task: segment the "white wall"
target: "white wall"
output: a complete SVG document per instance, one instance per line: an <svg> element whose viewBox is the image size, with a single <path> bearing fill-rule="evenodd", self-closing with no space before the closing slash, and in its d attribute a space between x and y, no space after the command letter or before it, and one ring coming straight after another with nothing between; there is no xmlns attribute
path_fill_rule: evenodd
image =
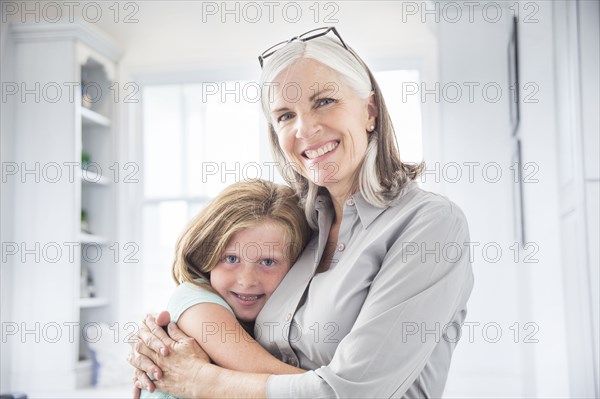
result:
<svg viewBox="0 0 600 399"><path fill-rule="evenodd" d="M563 251L563 276L567 312L566 316L570 367L571 395L579 397L597 397L599 393L598 346L598 309L599 303L598 294L599 268L598 245L599 240L598 189L599 122L597 112L600 106L598 88L600 84L598 77L599 59L599 7L597 2L582 1L577 3L561 2L554 4L556 77L557 84L556 115L558 134L560 172L558 178L560 186L561 224Z"/></svg>
<svg viewBox="0 0 600 399"><path fill-rule="evenodd" d="M586 243L587 251L587 264L588 270L587 279L591 304L592 330L592 337L594 349L592 355L595 365L593 377L595 384L595 397L600 396L600 267L600 213L600 137L600 119L597 114L600 107L600 40L600 3L596 1L587 1L578 3L579 61L581 96L582 142L584 157L584 168L586 212L585 216L587 231Z"/></svg>
<svg viewBox="0 0 600 399"><path fill-rule="evenodd" d="M526 332L533 331L534 325L527 330L524 323L533 322L541 328L534 338L542 339L547 330L540 319L531 313L529 289L533 268L540 265L526 264L515 258L517 254L513 204L514 172L511 168L513 151L509 114L508 65L507 52L510 28L510 11L506 8L500 9L503 15L496 21L491 9L489 18L484 16L482 7L474 9L474 20L469 20L466 7L459 21L453 22L458 15L448 15L439 25L440 82L443 87L461 86L464 94L454 103L454 92L450 91L440 99L442 140L439 144L442 155L439 165L429 165L428 170L439 172L441 191L461 206L467 217L470 226L475 286L470 300L467 321L473 327L463 327L463 337L456 351L446 393L449 397L485 397L491 395L502 397L524 397L535 396L535 365L532 353L534 344L524 344ZM553 253L552 249L544 251L544 259L539 259L545 268L558 266L558 260L551 260ZM555 394L567 393L564 382ZM473 97L469 97L468 84L475 86ZM533 232L528 241L540 242ZM560 328L560 317L552 322ZM430 173L428 180L437 177L437 173ZM550 151L547 156L553 158L554 152ZM496 88L503 90L499 96Z"/></svg>
<svg viewBox="0 0 600 399"><path fill-rule="evenodd" d="M530 280L527 288L530 293L530 317L540 325L539 342L534 347L534 372L537 395L542 397L555 396L570 396L567 345L566 318L566 305L564 293L563 270L567 266L560 261L563 249L560 233L560 207L558 195L560 166L557 161L559 150L555 99L556 93L555 56L564 59L567 55L554 53L552 37L554 30L552 2L539 2L540 9L536 16L537 22L520 24L520 59L522 82L533 82L540 89L535 96L538 101L523 103L522 132L524 162L535 162L539 169L536 176L540 182L524 186L524 208L527 239L536 242L540 249L538 255L540 262L530 268Z"/></svg>
<svg viewBox="0 0 600 399"><path fill-rule="evenodd" d="M0 242L5 243L13 241L13 217L14 201L13 197L14 187L12 179L6 179L6 184L2 178L0 193L0 218L1 222L0 231ZM0 113L2 117L0 123L0 161L4 166L6 162L14 162L14 137L11 133L13 128L12 119L5 116L13 113L15 108L12 101L0 101ZM0 268L0 322L3 327L5 322L11 320L10 306L12 295L12 281L11 264L2 260ZM0 82L10 82L14 80L14 72L8 55L13 53L13 45L7 24L0 24ZM0 342L0 392L8 391L10 348L8 343L3 338Z"/></svg>
<svg viewBox="0 0 600 399"><path fill-rule="evenodd" d="M598 117L598 2L526 2L505 4L506 17L518 8L520 12L519 37L521 112L522 163L531 166L523 171L532 174L523 185L526 242L532 245L519 255L532 255L533 263L511 259L515 253L505 248L518 238L512 228L514 184L503 180L491 185L476 174L475 182L443 183L443 191L461 205L467 214L473 241L500 243L504 257L496 263L482 261L480 252L475 252L475 285L467 321L484 323L494 321L502 328L503 338L496 344L476 333L474 343L460 341L446 392L448 396L465 397L503 396L512 397L597 397L597 339L593 329L597 323L598 261ZM442 150L444 162L497 162L503 166L503 176L512 177L507 102L504 98L496 104L441 101ZM506 89L508 75L506 55L509 21L505 18L495 23L491 21L440 23L440 71L442 84L465 81L498 82ZM515 338L514 322L520 322L520 335ZM526 343L527 333L534 333L535 343Z"/></svg>

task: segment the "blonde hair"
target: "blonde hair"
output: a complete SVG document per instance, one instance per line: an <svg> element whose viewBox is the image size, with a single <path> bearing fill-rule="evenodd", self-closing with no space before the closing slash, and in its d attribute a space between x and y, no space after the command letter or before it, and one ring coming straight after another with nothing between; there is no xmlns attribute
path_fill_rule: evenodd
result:
<svg viewBox="0 0 600 399"><path fill-rule="evenodd" d="M249 180L233 184L225 189L204 208L189 224L178 240L172 274L176 283L180 284L187 281L211 290L210 285L197 282L196 278L203 278L210 282L210 272L218 263L231 237L237 232L245 228L257 226L258 224L271 222L282 228L290 242L289 248L285 248L285 255L292 265L301 253L310 238L312 232L300 207L298 198L290 187L263 180Z"/></svg>
<svg viewBox="0 0 600 399"><path fill-rule="evenodd" d="M306 41L292 41L265 60L260 80L262 108L269 124L269 134L273 155L282 176L291 185L302 200L302 204L311 227L316 228L317 224L315 208L317 195L327 192L292 168L292 177L286 169L287 160L280 145L270 117L271 84L280 73L301 58L310 58L334 70L340 78L341 82L357 93L360 98L366 99L373 92L377 113L375 131L368 133L368 146L356 177L360 191L367 202L376 207L383 207L392 205L407 182L415 179L423 171L424 163L408 164L401 161L392 122L380 89L371 71L355 52L349 46L346 50L338 40L325 36Z"/></svg>

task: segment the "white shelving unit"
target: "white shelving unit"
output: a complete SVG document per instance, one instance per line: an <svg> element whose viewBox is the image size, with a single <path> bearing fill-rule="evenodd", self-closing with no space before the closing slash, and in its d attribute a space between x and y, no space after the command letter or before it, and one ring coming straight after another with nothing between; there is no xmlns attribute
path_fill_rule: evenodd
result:
<svg viewBox="0 0 600 399"><path fill-rule="evenodd" d="M90 323L112 323L116 318L119 266L112 255L110 247L116 243L116 205L117 185L109 175L110 167L117 161L115 119L117 107L110 89L116 80L117 63L122 53L112 40L93 26L81 23L15 24L11 28L15 43L15 69L18 86L26 88L40 88L40 96L28 95L18 102L14 118L16 159L25 167L59 165L61 176L53 181L41 174L41 180L30 179L15 185L15 239L30 248L52 245L62 249L61 256L50 258L42 251L39 257L24 258L14 270L14 303L10 306L15 323L28 329L39 329L38 338L22 340L11 348L11 386L33 396L73 390L91 386L95 364L81 331ZM50 98L44 88L50 86L64 90L59 97ZM82 230L82 209L87 215L86 231ZM82 275L91 275L92 290ZM84 151L89 159L82 163Z"/></svg>

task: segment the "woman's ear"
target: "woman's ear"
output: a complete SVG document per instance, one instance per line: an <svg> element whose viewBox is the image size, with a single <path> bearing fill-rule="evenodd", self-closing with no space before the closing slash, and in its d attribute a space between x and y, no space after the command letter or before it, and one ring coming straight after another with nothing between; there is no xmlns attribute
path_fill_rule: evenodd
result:
<svg viewBox="0 0 600 399"><path fill-rule="evenodd" d="M378 115L378 110L376 102L375 92L371 90L371 92L368 99L368 118L369 125L376 126L376 119Z"/></svg>

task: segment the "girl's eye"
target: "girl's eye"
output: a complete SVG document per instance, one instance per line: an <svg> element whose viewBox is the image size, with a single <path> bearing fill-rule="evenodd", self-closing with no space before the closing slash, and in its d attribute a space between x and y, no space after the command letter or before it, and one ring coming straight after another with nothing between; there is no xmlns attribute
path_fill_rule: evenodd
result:
<svg viewBox="0 0 600 399"><path fill-rule="evenodd" d="M228 263L237 263L239 262L239 258L237 256L233 255L228 255L223 259Z"/></svg>
<svg viewBox="0 0 600 399"><path fill-rule="evenodd" d="M271 265L275 264L275 260L269 258L267 259L263 259L261 263L266 266L273 266Z"/></svg>
<svg viewBox="0 0 600 399"><path fill-rule="evenodd" d="M325 98L317 100L317 106L322 106L330 104L335 102L335 100L330 98Z"/></svg>

